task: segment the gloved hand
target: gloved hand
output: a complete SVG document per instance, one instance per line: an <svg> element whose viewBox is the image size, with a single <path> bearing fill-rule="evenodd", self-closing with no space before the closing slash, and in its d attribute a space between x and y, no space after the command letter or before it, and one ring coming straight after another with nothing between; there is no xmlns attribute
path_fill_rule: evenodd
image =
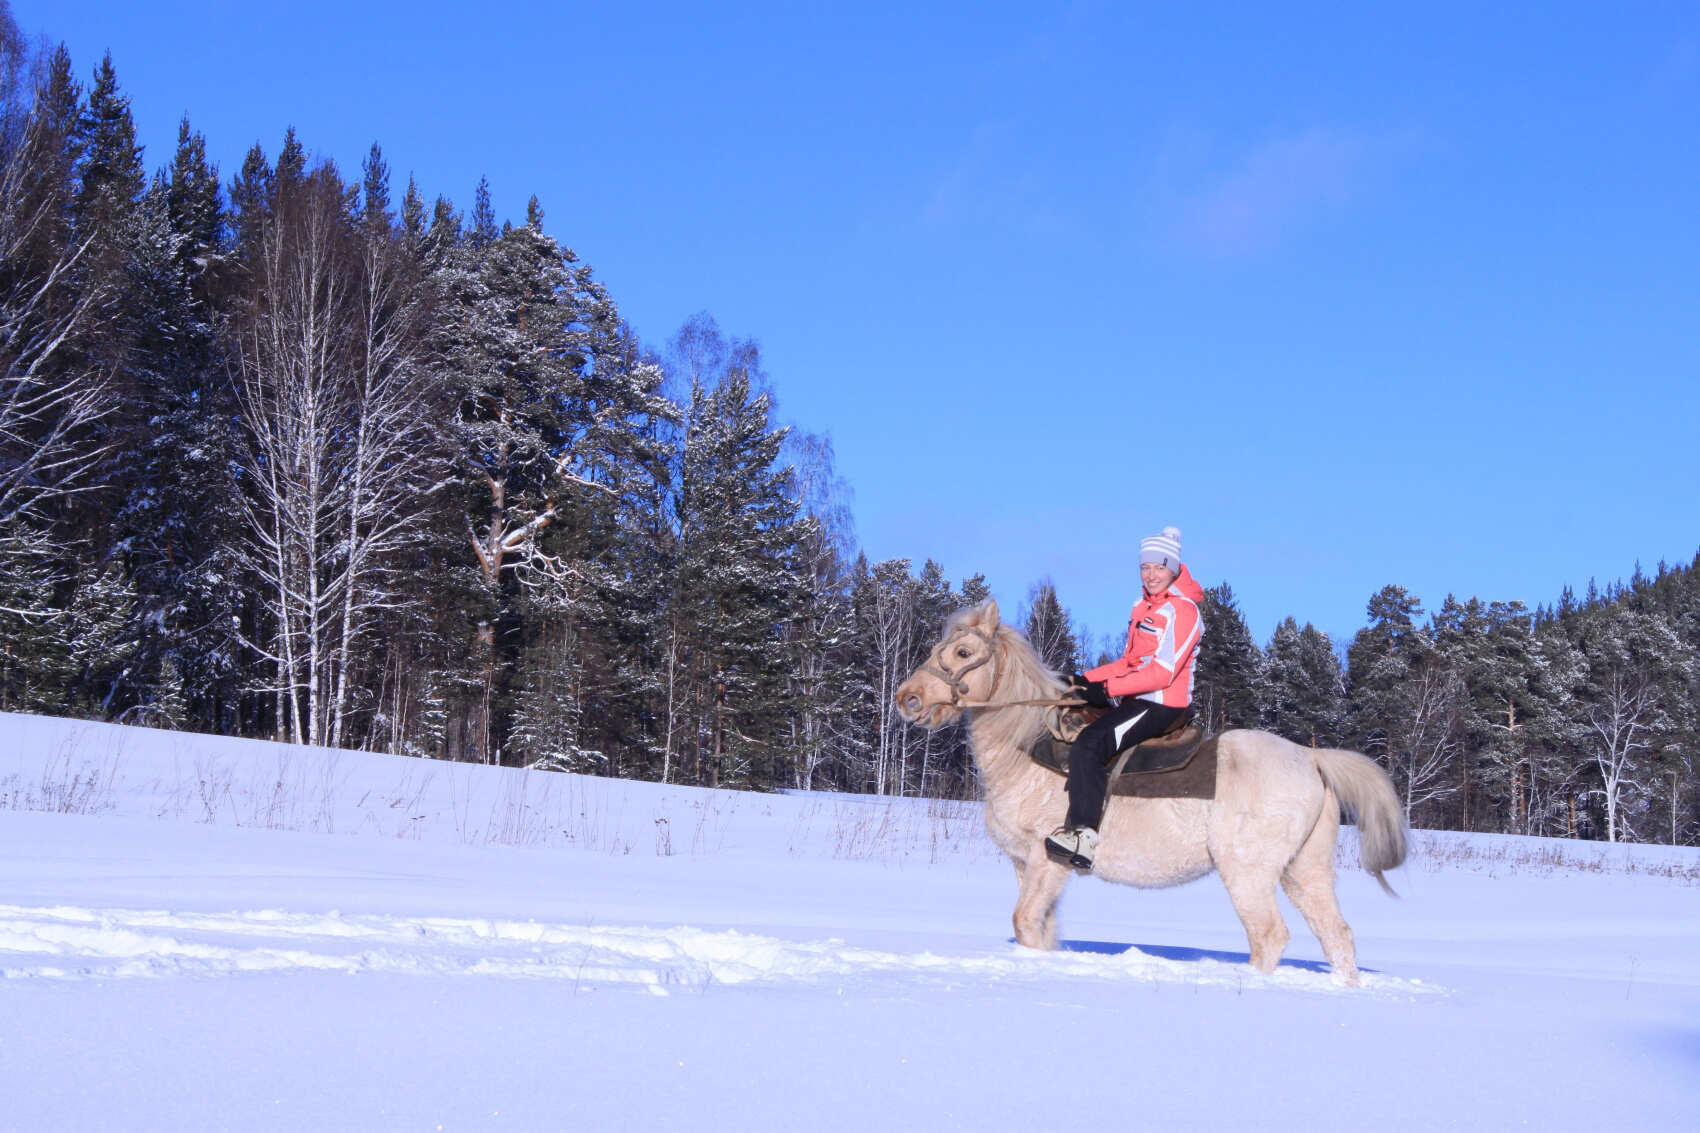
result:
<svg viewBox="0 0 1700 1133"><path fill-rule="evenodd" d="M1088 706L1096 708L1107 709L1113 706L1104 681L1086 681L1083 688L1075 694L1085 701Z"/></svg>
<svg viewBox="0 0 1700 1133"><path fill-rule="evenodd" d="M1100 681L1092 681L1078 673L1072 673L1066 678L1068 687L1064 694L1083 700L1088 706L1106 709L1112 706L1105 683Z"/></svg>

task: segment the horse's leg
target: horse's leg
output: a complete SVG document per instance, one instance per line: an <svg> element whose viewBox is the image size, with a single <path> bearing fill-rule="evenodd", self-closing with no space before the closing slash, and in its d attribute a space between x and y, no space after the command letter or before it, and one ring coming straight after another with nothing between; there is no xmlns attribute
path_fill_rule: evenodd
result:
<svg viewBox="0 0 1700 1133"><path fill-rule="evenodd" d="M1260 972L1270 973L1275 970L1290 935L1275 898L1280 867L1230 858L1217 864L1233 905L1247 933L1251 965Z"/></svg>
<svg viewBox="0 0 1700 1133"><path fill-rule="evenodd" d="M1041 950L1052 950L1057 946L1058 926L1055 914L1057 902L1070 877L1070 870L1048 858L1041 840L1035 840L1026 862L1016 861L1016 868L1020 889L1013 917L1013 926L1017 942L1024 946Z"/></svg>
<svg viewBox="0 0 1700 1133"><path fill-rule="evenodd" d="M1330 963L1334 980L1349 987L1359 984L1352 931L1341 915L1337 902L1334 855L1339 823L1338 803L1330 796L1317 823L1282 876L1282 886L1319 941Z"/></svg>

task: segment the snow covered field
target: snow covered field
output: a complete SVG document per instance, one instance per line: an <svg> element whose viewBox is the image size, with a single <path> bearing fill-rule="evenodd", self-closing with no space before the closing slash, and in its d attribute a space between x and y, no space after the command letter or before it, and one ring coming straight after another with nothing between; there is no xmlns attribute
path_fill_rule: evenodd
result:
<svg viewBox="0 0 1700 1133"><path fill-rule="evenodd" d="M1392 901L1355 868L1342 870L1340 893L1367 975L1363 989L1336 989L1298 915L1286 964L1267 978L1244 965L1244 936L1216 879L1169 891L1137 891L1077 880L1063 900L1064 952L1029 954L1010 942L1013 872L984 838L976 805L821 795L756 795L513 771L0 714L0 1130L529 1130L1692 1129L1700 1127L1700 850L1418 834L1416 859L1391 877L1404 899Z"/></svg>

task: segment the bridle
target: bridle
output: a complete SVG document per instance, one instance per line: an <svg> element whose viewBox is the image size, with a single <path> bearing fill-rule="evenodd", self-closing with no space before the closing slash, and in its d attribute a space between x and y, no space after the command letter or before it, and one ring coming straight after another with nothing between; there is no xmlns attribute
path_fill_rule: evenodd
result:
<svg viewBox="0 0 1700 1133"><path fill-rule="evenodd" d="M987 701L995 696L1002 679L1002 653L998 648L994 635L973 624L962 627L934 648L920 668L941 679L951 690L951 706L956 709L1001 706L994 703L967 703L963 698L967 695L966 676L989 662L993 664L993 678ZM985 655L971 661L953 674L944 662L944 654L965 632L979 637L987 646Z"/></svg>
<svg viewBox="0 0 1700 1133"><path fill-rule="evenodd" d="M919 669L940 678L951 689L950 706L956 709L997 708L1025 706L1062 707L1083 706L1085 702L1074 697L999 701L995 699L1003 677L1003 654L994 635L973 624L960 627L936 647ZM970 661L954 672L945 663L945 655L964 633L980 638L986 646L986 654ZM966 675L989 663L993 665L992 685L983 701L967 701Z"/></svg>

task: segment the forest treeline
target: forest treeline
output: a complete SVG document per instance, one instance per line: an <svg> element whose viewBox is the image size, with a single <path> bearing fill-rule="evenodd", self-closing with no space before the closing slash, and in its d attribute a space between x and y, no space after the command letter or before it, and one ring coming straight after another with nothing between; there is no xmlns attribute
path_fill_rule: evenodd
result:
<svg viewBox="0 0 1700 1133"><path fill-rule="evenodd" d="M465 213L411 181L398 190L377 144L352 177L287 133L274 157L256 145L226 180L187 119L171 158L149 176L110 56L82 82L64 48L32 54L0 3L0 697L0 707L415 755L711 785L968 796L978 791L960 730L921 733L893 713L890 693L930 647L950 611L989 596L982 576L952 581L933 560L869 562L856 548L847 497L826 438L780 426L758 347L696 316L659 349L643 343L588 266L548 232L535 197L521 223L499 222L482 183ZM1197 694L1213 727L1263 726L1305 743L1366 749L1392 771L1415 825L1692 844L1700 834L1694 756L1700 573L1660 567L1658 575L1540 608L1448 598L1432 616L1398 586L1378 592L1343 660L1326 636L1289 618L1259 647L1224 583L1208 593ZM1051 585L1040 581L1013 616L1058 669L1098 660Z"/></svg>

